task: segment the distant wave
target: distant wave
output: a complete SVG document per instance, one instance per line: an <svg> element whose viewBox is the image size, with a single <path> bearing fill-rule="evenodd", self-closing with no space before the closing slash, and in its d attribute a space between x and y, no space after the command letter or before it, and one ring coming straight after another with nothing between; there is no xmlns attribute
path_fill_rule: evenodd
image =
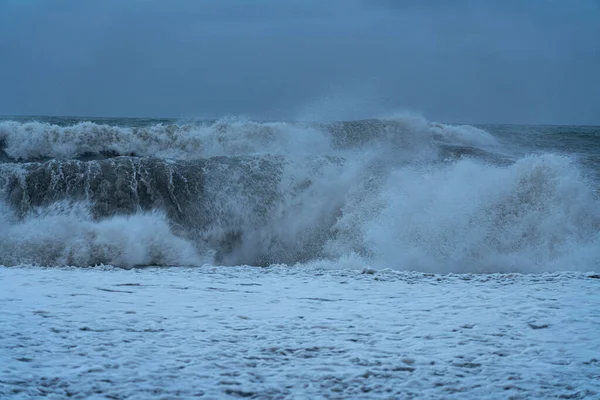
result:
<svg viewBox="0 0 600 400"><path fill-rule="evenodd" d="M111 264L120 266L155 265L249 264L253 265L290 264L355 257L374 267L443 272L543 271L565 269L597 269L600 256L600 206L594 182L588 180L573 157L546 152L518 156L510 151L510 144L479 128L431 123L415 116L392 119L319 123L258 122L234 119L186 124L156 124L132 127L84 122L68 125L10 121L0 122L0 264L81 265Z"/></svg>
<svg viewBox="0 0 600 400"><path fill-rule="evenodd" d="M411 141L435 138L443 143L485 146L494 145L494 138L482 130L468 126L454 126L439 124L428 124L425 120L415 119L349 121L328 123L257 122L239 119L222 119L213 123L175 124L158 124L146 126L131 127L99 124L90 122L81 122L68 126L39 122L0 121L0 147L4 161L41 161L51 159L79 159L86 160L125 156L154 157L181 160L197 159L220 155L287 154L326 154L333 150L360 146L377 140L388 139L398 144L410 145Z"/></svg>

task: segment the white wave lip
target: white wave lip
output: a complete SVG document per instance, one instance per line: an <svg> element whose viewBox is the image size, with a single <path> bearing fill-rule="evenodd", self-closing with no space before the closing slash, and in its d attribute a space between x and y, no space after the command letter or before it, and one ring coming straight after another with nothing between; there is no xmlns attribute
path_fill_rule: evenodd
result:
<svg viewBox="0 0 600 400"><path fill-rule="evenodd" d="M69 126L62 126L41 122L0 121L0 143L4 144L4 153L16 160L24 160L46 158L68 159L87 154L113 153L117 155L135 155L143 157L149 156L184 160L216 156L264 154L297 155L309 155L326 154L334 151L330 134L322 129L328 124L319 124L275 122L257 122L236 118L224 118L212 123L186 124L159 124L142 127L128 127L82 122ZM485 131L471 126L454 126L428 122L422 118L410 116L381 121L392 124L383 139L394 145L415 145L418 140L422 146L434 137L451 143L481 146L495 146L495 139ZM363 135L368 136L372 132L365 131Z"/></svg>
<svg viewBox="0 0 600 400"><path fill-rule="evenodd" d="M131 155L185 160L232 154L296 153L301 152L314 154L317 148L329 148L329 139L321 132L281 122L261 123L233 118L219 120L212 124L154 125L143 127L126 127L96 124L91 122L81 122L71 126L64 127L47 123L35 122L22 123L13 121L0 122L0 142L5 143L5 153L10 157L17 160L48 158L68 159L78 157L87 153L98 154L105 152L121 155Z"/></svg>
<svg viewBox="0 0 600 400"><path fill-rule="evenodd" d="M487 132L474 127L430 123L420 117L399 117L388 122L374 121L377 132L364 131L370 123L342 125L343 136L331 135L334 127L321 124L262 123L237 119L223 119L211 124L130 128L84 123L66 127L36 123L0 122L0 137L6 154L13 159L32 159L37 157L72 158L86 152L99 153L103 151L184 160L220 156L254 155L260 157L280 156L286 159L278 185L280 197L264 219L251 214L255 202L246 191L228 191L220 195L221 212L238 222L235 234L241 242L219 261L229 265L250 264L259 258L274 263L317 263L321 260L359 259L362 266L437 272L534 272L564 270L598 270L600 257L600 202L591 183L584 177L578 165L569 157L547 153L526 156L509 165L499 165L477 156L440 157L444 145L503 153L502 144ZM3 264L90 265L101 263L123 266L146 265L200 265L217 262L214 249L176 232L160 213L113 217L98 222L71 211L58 215L37 215L21 221L7 218L0 232ZM230 234L226 223L217 223L205 233L221 239ZM316 156L343 160L314 168Z"/></svg>

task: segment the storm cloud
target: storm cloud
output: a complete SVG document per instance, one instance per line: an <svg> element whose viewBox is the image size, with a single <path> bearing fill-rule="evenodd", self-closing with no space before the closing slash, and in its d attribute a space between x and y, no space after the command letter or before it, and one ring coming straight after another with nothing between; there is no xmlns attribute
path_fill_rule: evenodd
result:
<svg viewBox="0 0 600 400"><path fill-rule="evenodd" d="M452 122L600 124L600 4L594 0L553 1L549 0L494 1L336 0L172 1L142 0L120 1L42 0L5 0L0 3L0 114L97 116L216 117L235 114L264 119L350 119L380 116L405 110L421 113L432 120Z"/></svg>

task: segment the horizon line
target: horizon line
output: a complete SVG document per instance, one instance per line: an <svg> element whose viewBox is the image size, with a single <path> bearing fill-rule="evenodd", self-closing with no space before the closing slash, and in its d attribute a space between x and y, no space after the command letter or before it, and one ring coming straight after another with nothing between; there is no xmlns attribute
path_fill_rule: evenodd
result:
<svg viewBox="0 0 600 400"><path fill-rule="evenodd" d="M394 118L373 117L352 119L322 120L279 119L256 118L245 116L242 114L231 114L218 117L174 117L126 116L95 116L87 115L83 116L75 115L55 115L33 114L0 114L0 120L6 120L12 118L34 119L37 118L59 118L80 120L80 122L96 120L135 120L160 120L183 121L187 120L204 121L218 121L219 119L237 117L260 122L347 122L371 120L390 120ZM428 118L422 117L431 123L440 123L450 125L502 125L525 126L570 126L593 127L600 126L600 122L595 124L585 123L551 123L543 122L535 123L529 122L525 123L513 122L453 122L432 120Z"/></svg>

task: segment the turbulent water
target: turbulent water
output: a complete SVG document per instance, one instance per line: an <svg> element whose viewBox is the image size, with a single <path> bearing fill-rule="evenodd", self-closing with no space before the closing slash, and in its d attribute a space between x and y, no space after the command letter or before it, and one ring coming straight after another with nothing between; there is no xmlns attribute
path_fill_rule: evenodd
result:
<svg viewBox="0 0 600 400"><path fill-rule="evenodd" d="M419 117L401 116L391 119L333 122L258 122L235 118L197 122L130 119L86 121L66 118L6 119L0 122L0 265L85 266L108 264L123 267L146 265L259 265L357 261L374 267L437 272L534 272L564 270L597 270L600 262L600 127L516 126L473 126L432 123Z"/></svg>

